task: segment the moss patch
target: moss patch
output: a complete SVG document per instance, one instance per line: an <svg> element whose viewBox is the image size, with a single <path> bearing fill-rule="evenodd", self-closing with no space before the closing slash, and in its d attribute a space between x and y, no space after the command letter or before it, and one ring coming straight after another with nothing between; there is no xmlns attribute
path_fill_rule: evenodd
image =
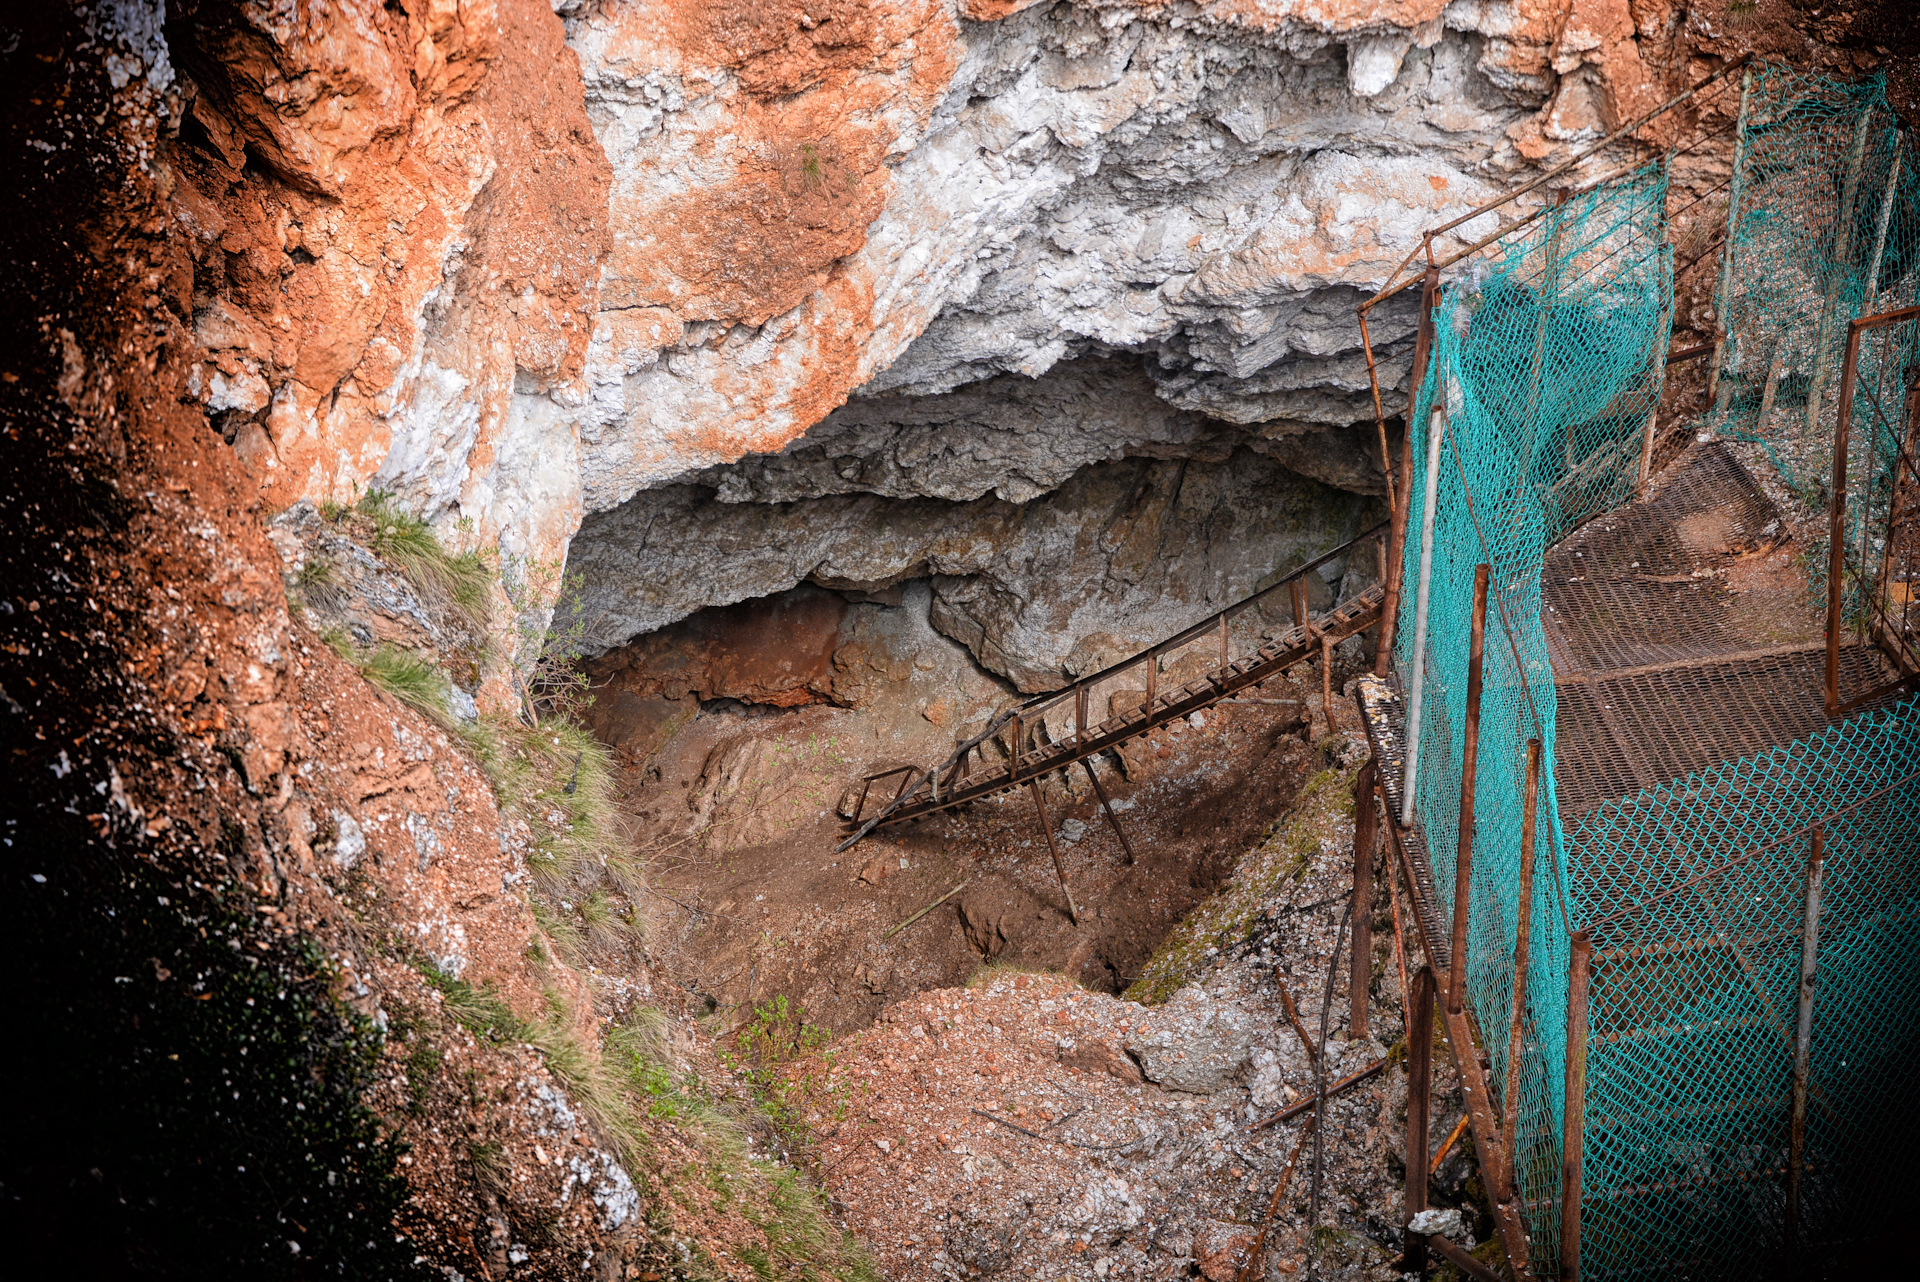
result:
<svg viewBox="0 0 1920 1282"><path fill-rule="evenodd" d="M1163 1003L1200 973L1211 950L1221 949L1249 937L1265 906L1291 883L1302 879L1318 859L1343 852L1350 841L1353 817L1353 781L1357 770L1329 768L1308 779L1288 814L1273 825L1262 842L1242 857L1230 880L1169 933L1123 997L1150 1005Z"/></svg>

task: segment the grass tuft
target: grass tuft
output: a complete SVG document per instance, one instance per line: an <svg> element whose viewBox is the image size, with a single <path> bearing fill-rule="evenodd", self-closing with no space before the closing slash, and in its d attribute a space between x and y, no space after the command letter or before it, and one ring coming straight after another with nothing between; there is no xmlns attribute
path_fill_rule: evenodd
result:
<svg viewBox="0 0 1920 1282"><path fill-rule="evenodd" d="M478 551L449 552L427 521L402 509L394 495L383 490L370 491L352 509L371 526L366 540L376 553L400 568L422 594L453 606L475 626L484 629L488 620L488 607L495 576L492 567Z"/></svg>
<svg viewBox="0 0 1920 1282"><path fill-rule="evenodd" d="M383 644L374 650L352 659L368 680L400 701L444 725L451 725L453 720L449 708L451 680L431 662L419 655L387 644Z"/></svg>

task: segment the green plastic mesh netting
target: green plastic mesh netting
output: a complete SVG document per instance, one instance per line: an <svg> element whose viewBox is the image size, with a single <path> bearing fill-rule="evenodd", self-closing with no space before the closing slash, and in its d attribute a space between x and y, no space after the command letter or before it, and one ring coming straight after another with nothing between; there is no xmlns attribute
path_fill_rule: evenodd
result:
<svg viewBox="0 0 1920 1282"><path fill-rule="evenodd" d="M1665 169L1654 163L1564 202L1500 243L1444 288L1434 314L1433 363L1413 405L1413 474L1395 667L1415 730L1408 772L1443 918L1451 919L1474 568L1492 566L1466 964L1469 995L1498 1094L1505 1093L1526 741L1543 741L1542 820L1522 1018L1516 1170L1536 1271L1550 1276L1558 1248L1570 934L1589 928L1594 948L1584 1140L1582 1271L1587 1277L1744 1276L1780 1254L1794 1019L1811 823L1824 820L1828 897L1822 927L1802 1245L1834 1244L1884 1230L1899 1188L1889 1164L1912 1142L1920 1077L1911 1066L1919 1017L1905 991L1920 924L1920 782L1920 696L1858 715L1821 732L1562 817L1553 780L1558 702L1542 612L1542 556L1573 529L1632 500L1663 379L1673 297ZM1789 485L1822 503L1846 325L1863 310L1911 302L1920 272L1920 203L1880 84L1845 86L1761 66L1747 81L1744 142L1730 191L1736 215L1722 308L1729 329L1714 408L1701 426L1762 443ZM1890 340L1883 361L1913 365L1912 349ZM1885 449L1861 484L1888 473Z"/></svg>

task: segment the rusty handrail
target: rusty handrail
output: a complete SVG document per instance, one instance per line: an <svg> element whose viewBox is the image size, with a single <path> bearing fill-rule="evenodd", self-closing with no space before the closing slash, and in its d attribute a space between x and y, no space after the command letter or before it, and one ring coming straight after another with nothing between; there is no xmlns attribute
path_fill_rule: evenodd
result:
<svg viewBox="0 0 1920 1282"><path fill-rule="evenodd" d="M1652 111L1633 121L1529 182L1492 201L1487 202L1424 233L1423 242L1512 202L1605 148L1636 132L1650 122L1695 96L1699 92L1752 62L1755 55L1748 53L1718 70ZM1358 305L1363 315L1381 300L1410 286L1418 277L1396 284L1399 275L1421 250L1416 245L1395 268L1383 286L1372 297ZM1541 211L1536 211L1436 266L1444 268L1537 218Z"/></svg>
<svg viewBox="0 0 1920 1282"><path fill-rule="evenodd" d="M1299 565L1268 586L1225 607L1189 627L1060 690L1031 698L996 715L982 731L959 744L947 758L916 780L836 847L836 852L848 849L906 806L913 805L924 787L937 787L939 779L957 767L967 755L1011 724L1015 727L1015 741L1011 747L1007 783L1017 782L1024 752L1022 727L1042 718L1047 711L1072 698L1079 708L1082 691L1118 676L1143 663L1148 663L1148 708L1154 700L1154 679L1160 657L1212 633L1224 633L1225 622L1300 578L1387 531L1392 521L1381 521L1346 542ZM1096 752L1111 744L1081 745ZM1089 753L1084 751L1060 764L1067 765Z"/></svg>

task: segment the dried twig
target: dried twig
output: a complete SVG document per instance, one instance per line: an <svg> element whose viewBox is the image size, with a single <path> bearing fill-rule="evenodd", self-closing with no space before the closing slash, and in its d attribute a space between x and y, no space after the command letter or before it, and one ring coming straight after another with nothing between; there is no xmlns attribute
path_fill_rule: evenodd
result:
<svg viewBox="0 0 1920 1282"><path fill-rule="evenodd" d="M916 922L969 884L972 879L969 877L953 887L904 921L882 934L882 939L890 939Z"/></svg>
<svg viewBox="0 0 1920 1282"><path fill-rule="evenodd" d="M1310 1120L1307 1127L1303 1130L1280 1176L1265 1212L1258 1235L1247 1262L1236 1276L1236 1282L1251 1282L1260 1277L1264 1259L1264 1252L1270 1229L1300 1155L1307 1141L1318 1130Z"/></svg>
<svg viewBox="0 0 1920 1282"><path fill-rule="evenodd" d="M1375 1075L1387 1066L1389 1059L1381 1058L1327 1087L1325 1094L1327 1099L1331 1099ZM1288 1121L1297 1116L1314 1108L1320 1098L1317 1093L1292 1104L1254 1124L1252 1129L1257 1130Z"/></svg>
<svg viewBox="0 0 1920 1282"><path fill-rule="evenodd" d="M1443 1142L1430 1163L1429 1174L1435 1173L1452 1148L1459 1140L1465 1131L1470 1119L1470 1114L1464 1114Z"/></svg>
<svg viewBox="0 0 1920 1282"><path fill-rule="evenodd" d="M1052 1138L1019 1125L990 1112L976 1108L970 1108L969 1112L1033 1138L1044 1141Z"/></svg>
<svg viewBox="0 0 1920 1282"><path fill-rule="evenodd" d="M970 1112L1035 1139L1059 1143L1090 1152L1104 1152L1131 1147L1142 1142L1144 1136L1110 1145L1094 1145L1060 1136L1048 1135L1028 1129L990 1112L976 1108L969 1108ZM1059 1126L1074 1114L1070 1114L1051 1125Z"/></svg>
<svg viewBox="0 0 1920 1282"><path fill-rule="evenodd" d="M1342 912L1329 964L1320 1016L1321 1054L1316 1057L1316 1091L1313 1133L1314 1139L1313 1165L1310 1187L1309 1235L1314 1234L1318 1227L1324 1159L1323 1128L1327 1090L1324 1049L1332 997L1351 906ZM1317 1238L1308 1255L1307 1282L1312 1282L1317 1264Z"/></svg>
<svg viewBox="0 0 1920 1282"><path fill-rule="evenodd" d="M1317 1060L1318 1056L1316 1045L1300 1017L1291 993L1284 980L1276 968L1275 977L1285 1011L1309 1058Z"/></svg>

